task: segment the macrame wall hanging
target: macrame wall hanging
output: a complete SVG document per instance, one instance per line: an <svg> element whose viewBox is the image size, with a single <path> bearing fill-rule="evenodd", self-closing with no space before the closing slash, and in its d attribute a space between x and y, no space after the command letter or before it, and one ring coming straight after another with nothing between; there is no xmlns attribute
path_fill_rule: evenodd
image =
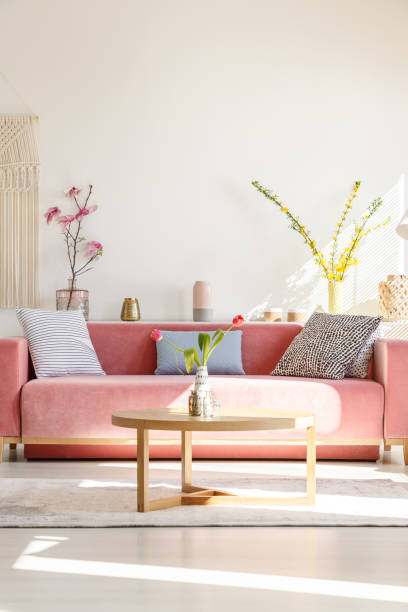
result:
<svg viewBox="0 0 408 612"><path fill-rule="evenodd" d="M16 306L39 306L38 255L38 194L39 160L34 129L35 117L30 115L0 115L0 308L8 308Z"/></svg>

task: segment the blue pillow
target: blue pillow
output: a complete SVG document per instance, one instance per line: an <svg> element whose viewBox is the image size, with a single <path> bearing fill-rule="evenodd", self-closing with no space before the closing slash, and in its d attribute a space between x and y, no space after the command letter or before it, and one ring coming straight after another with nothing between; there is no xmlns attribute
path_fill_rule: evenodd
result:
<svg viewBox="0 0 408 612"><path fill-rule="evenodd" d="M207 365L209 374L218 375L244 375L241 352L242 330L236 330L228 333L210 356ZM187 374L183 354L177 351L163 341L156 342L157 352L157 367L154 374L161 375ZM201 357L201 352L198 345L198 331L166 331L160 330L163 337L175 345L184 350L192 347L196 348ZM204 330L212 336L215 331ZM196 364L194 368L191 374L195 374L196 370Z"/></svg>

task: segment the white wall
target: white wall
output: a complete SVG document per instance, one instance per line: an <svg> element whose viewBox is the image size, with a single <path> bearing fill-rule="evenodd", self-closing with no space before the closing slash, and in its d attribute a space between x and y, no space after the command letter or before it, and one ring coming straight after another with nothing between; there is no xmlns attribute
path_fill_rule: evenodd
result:
<svg viewBox="0 0 408 612"><path fill-rule="evenodd" d="M371 198L394 189L407 166L408 120L408 38L406 34L408 3L404 0L38 0L0 0L0 66L40 119L38 133L42 165L41 212L54 203L66 204L59 194L68 186L93 182L100 209L89 221L88 238L102 241L106 251L96 270L84 277L91 294L92 319L118 319L123 297L138 296L145 319L191 319L191 292L195 279L209 279L214 286L216 318L225 319L238 312L246 313L269 296L269 303L312 306L317 277L304 287L297 298L294 287L310 257L299 236L288 230L286 221L249 184L254 178L274 188L303 217L321 245L327 242L348 190L356 178L362 181L359 211ZM41 224L41 291L43 307L54 307L55 289L64 284L68 274L62 240L55 229ZM0 84L0 110L19 112L23 107L4 84ZM1 311L0 336L17 331L12 311ZM385 274L372 265L372 287ZM388 272L396 271L399 254L392 252ZM380 248L373 259L384 257Z"/></svg>

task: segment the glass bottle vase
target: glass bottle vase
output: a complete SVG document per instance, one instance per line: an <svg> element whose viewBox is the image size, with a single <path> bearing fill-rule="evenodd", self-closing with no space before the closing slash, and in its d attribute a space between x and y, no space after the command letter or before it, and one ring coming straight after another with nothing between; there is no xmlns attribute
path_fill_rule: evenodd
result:
<svg viewBox="0 0 408 612"><path fill-rule="evenodd" d="M89 294L88 290L77 288L77 279L68 279L68 289L60 289L56 291L56 311L73 310L81 310L86 321L88 321L89 313Z"/></svg>

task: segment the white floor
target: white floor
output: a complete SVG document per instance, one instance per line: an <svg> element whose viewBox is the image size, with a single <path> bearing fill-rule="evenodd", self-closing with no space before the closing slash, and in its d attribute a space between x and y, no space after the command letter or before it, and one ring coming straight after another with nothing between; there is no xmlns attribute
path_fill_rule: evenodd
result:
<svg viewBox="0 0 408 612"><path fill-rule="evenodd" d="M408 610L408 528L233 528L50 529L0 529L0 612L87 610L110 611L180 611L271 611L282 612L296 610L364 612ZM33 477L61 476L61 469L69 477L113 477L121 465L114 462L25 462L20 450L0 465L0 476ZM403 466L401 448L395 448L375 467L379 471L408 474L408 468ZM363 465L372 470L373 464L326 462L319 469L360 470Z"/></svg>

